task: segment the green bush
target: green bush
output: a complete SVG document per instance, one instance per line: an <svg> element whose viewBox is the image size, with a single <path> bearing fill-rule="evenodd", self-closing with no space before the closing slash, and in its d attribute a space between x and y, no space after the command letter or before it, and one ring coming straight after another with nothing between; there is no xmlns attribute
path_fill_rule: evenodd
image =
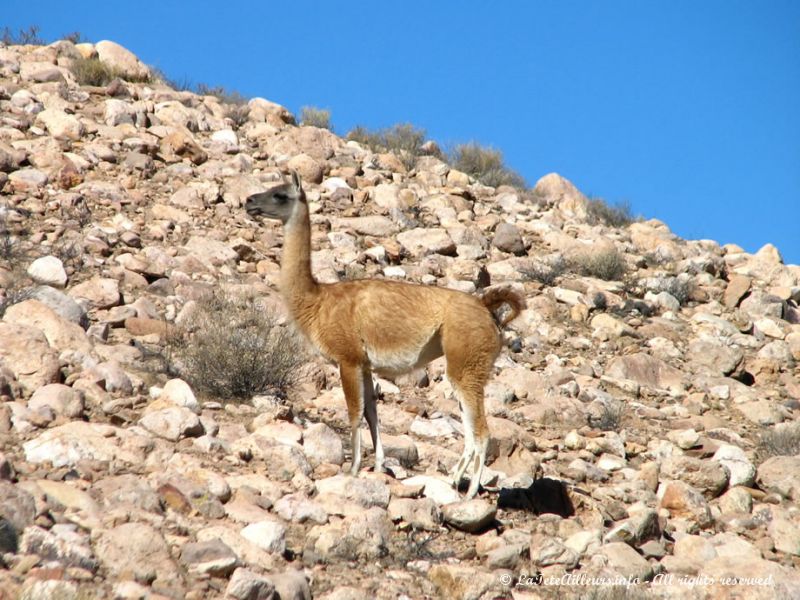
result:
<svg viewBox="0 0 800 600"><path fill-rule="evenodd" d="M301 125L317 127L323 129L332 130L331 121L331 114L329 110L317 108L312 106L302 106L300 113L300 121Z"/></svg>
<svg viewBox="0 0 800 600"><path fill-rule="evenodd" d="M626 227L636 220L632 214L630 204L624 201L616 204L610 204L601 198L590 198L588 202L588 219L591 224L597 224L601 223L612 227L621 228Z"/></svg>
<svg viewBox="0 0 800 600"><path fill-rule="evenodd" d="M256 300L219 291L200 300L180 333L170 336L167 342L170 370L178 373L199 389L217 397L248 400L254 395L267 392L283 394L294 381L297 368L301 365L304 356L302 343L289 328L277 325L273 314Z"/></svg>
<svg viewBox="0 0 800 600"><path fill-rule="evenodd" d="M457 145L450 156L450 163L456 169L468 174L484 184L493 187L497 187L501 185L508 185L519 188L527 187L523 177L505 165L502 153L498 150L482 146L475 142Z"/></svg>

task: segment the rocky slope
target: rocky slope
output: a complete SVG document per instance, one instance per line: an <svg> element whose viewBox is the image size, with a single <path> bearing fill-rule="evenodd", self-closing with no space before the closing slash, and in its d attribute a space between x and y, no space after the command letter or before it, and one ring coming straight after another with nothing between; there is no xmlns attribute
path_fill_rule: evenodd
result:
<svg viewBox="0 0 800 600"><path fill-rule="evenodd" d="M677 598L800 598L800 434L792 426L800 414L800 267L785 265L772 245L752 255L735 246L680 239L655 219L616 229L592 222L586 198L563 177L546 174L531 191L485 187L432 156L420 157L411 171L394 154L377 154L318 128L297 126L288 110L263 99L250 100L249 111L159 84L116 80L104 87L79 86L69 68L79 56L94 56L141 79L148 69L117 44L0 47L0 287L4 310L0 324L0 598L414 598L664 597ZM490 284L511 284L524 292L529 307L509 328L486 399L493 440L482 493L464 504L446 482L463 444L458 413L438 360L419 375L381 384L380 415L392 476L365 470L356 478L347 477L346 414L336 369L313 356L286 403L265 395L245 404L202 395L184 381L159 372L153 356L200 296L215 288L248 295L281 312L276 286L282 235L277 225L253 223L240 210L244 197L277 181L286 167L300 171L311 200L315 273L323 281L387 277L474 292ZM615 282L580 274L592 259L621 260L625 275ZM642 582L631 588L600 584L591 577Z"/></svg>

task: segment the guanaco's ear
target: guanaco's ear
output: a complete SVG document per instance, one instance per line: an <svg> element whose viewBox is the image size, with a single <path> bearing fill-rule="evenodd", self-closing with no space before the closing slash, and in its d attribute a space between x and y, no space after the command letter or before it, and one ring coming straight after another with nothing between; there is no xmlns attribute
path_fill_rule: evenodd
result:
<svg viewBox="0 0 800 600"><path fill-rule="evenodd" d="M292 169L290 172L291 181L296 191L300 192L301 188L301 182L300 177L296 170Z"/></svg>

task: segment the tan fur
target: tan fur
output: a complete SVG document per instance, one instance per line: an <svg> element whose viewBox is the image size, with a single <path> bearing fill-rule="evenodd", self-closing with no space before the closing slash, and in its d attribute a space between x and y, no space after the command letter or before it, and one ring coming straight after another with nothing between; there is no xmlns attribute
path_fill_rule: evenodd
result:
<svg viewBox="0 0 800 600"><path fill-rule="evenodd" d="M481 299L458 291L435 287L379 280L350 281L333 284L320 284L313 278L310 265L310 223L307 203L298 176L294 172L290 181L269 191L249 197L244 207L250 215L281 219L285 226L285 237L281 269L281 291L298 326L322 354L339 365L350 420L353 451L353 474L358 473L361 457L359 426L362 415L366 416L376 454L376 470L383 470L383 451L380 439L371 373L397 375L423 366L443 354L447 361L447 374L461 407L465 431L465 449L454 471L454 485L458 485L469 465L471 481L467 496L473 497L477 492L489 437L483 403L483 391L501 346L493 311L507 303L512 311L499 323L504 326L524 308L524 298L510 289L492 289Z"/></svg>

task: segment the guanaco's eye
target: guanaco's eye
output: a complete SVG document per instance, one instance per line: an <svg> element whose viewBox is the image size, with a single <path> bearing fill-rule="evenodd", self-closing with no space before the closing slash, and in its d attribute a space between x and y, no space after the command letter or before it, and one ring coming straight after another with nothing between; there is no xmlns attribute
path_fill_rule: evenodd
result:
<svg viewBox="0 0 800 600"><path fill-rule="evenodd" d="M287 195L282 193L278 193L273 196L278 204L285 204L288 200L289 199Z"/></svg>

